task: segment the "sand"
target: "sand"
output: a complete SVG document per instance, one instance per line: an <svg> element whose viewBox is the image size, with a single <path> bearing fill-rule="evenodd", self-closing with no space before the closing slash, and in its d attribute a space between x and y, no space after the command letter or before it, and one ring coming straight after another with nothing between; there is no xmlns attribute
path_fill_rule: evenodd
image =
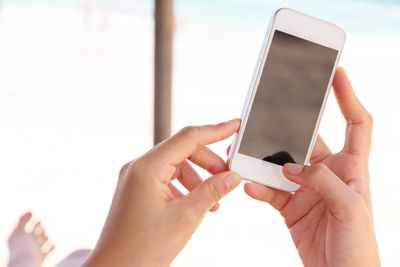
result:
<svg viewBox="0 0 400 267"><path fill-rule="evenodd" d="M42 221L56 249L44 264L50 267L73 249L94 247L108 210L120 166L151 148L152 134L152 24L151 17L112 14L106 28L101 29L98 16L84 24L80 12L19 8L3 8L0 20L0 210L0 264L7 260L6 239L21 212L29 209ZM266 26L250 29L244 26L230 31L226 26L202 27L188 20L177 28L175 43L175 60L173 106L173 127L174 133L184 126L218 122L239 116ZM341 62L346 68L362 101L375 118L375 126L371 156L371 178L376 229L383 266L394 266L400 262L396 243L400 238L399 188L398 155L400 149L398 116L400 112L398 102L400 92L397 80L400 75L399 38L349 35ZM302 266L281 216L265 203L256 202L246 196L241 187L221 201L221 211L209 215L172 266ZM335 152L343 145L344 121L331 94L319 132ZM229 140L210 146L224 157Z"/></svg>

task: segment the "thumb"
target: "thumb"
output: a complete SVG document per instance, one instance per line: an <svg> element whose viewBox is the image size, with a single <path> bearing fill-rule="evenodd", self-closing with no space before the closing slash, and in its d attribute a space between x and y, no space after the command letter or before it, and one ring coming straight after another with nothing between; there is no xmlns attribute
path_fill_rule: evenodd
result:
<svg viewBox="0 0 400 267"><path fill-rule="evenodd" d="M223 197L230 192L240 184L241 180L241 176L237 173L230 171L225 171L227 172L222 172L215 175L202 182L198 187L185 197L185 201L188 207L195 209L196 213L205 213L219 201Z"/></svg>
<svg viewBox="0 0 400 267"><path fill-rule="evenodd" d="M352 210L356 205L360 199L351 189L324 164L319 164L308 166L304 166L296 164L288 163L284 165L283 174L290 180L301 185L312 189L322 197L327 204L332 213L343 218L343 216L351 215Z"/></svg>

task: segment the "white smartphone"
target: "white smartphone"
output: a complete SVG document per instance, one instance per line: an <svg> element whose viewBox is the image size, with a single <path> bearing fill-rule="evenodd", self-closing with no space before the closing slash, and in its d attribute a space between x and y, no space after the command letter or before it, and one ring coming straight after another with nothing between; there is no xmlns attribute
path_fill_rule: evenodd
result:
<svg viewBox="0 0 400 267"><path fill-rule="evenodd" d="M317 135L319 124L337 66L345 41L345 32L336 25L287 8L283 8L274 12L266 34L264 40L241 116L242 122L240 130L235 136L228 158L228 166L230 170L237 172L245 179L274 188L290 192L297 191L299 185L287 180L282 173L282 167L285 163L290 162L307 165L309 161Z"/></svg>

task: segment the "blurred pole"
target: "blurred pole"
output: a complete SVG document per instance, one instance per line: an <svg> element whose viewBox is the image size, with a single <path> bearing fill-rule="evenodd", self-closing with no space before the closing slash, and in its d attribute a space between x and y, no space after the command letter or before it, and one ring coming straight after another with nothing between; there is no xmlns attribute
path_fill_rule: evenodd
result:
<svg viewBox="0 0 400 267"><path fill-rule="evenodd" d="M154 144L156 144L168 137L171 132L171 97L172 75L172 56L173 34L173 0L155 0L155 40L154 63Z"/></svg>

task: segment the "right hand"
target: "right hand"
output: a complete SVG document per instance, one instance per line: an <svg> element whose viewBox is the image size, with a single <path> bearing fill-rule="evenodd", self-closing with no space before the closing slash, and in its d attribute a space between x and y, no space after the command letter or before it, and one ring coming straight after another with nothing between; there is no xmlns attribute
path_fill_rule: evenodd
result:
<svg viewBox="0 0 400 267"><path fill-rule="evenodd" d="M370 195L368 162L370 149L373 120L357 98L343 69L339 68L336 73L333 85L337 100L343 115L347 122L345 143L343 149L336 154L332 154L321 138L318 138L310 160L311 166L305 166L289 163L284 166L283 173L290 180L303 186L293 194L252 183L246 183L245 188L246 193L255 199L267 202L281 213L290 232L304 266L380 266L378 251L374 230Z"/></svg>

